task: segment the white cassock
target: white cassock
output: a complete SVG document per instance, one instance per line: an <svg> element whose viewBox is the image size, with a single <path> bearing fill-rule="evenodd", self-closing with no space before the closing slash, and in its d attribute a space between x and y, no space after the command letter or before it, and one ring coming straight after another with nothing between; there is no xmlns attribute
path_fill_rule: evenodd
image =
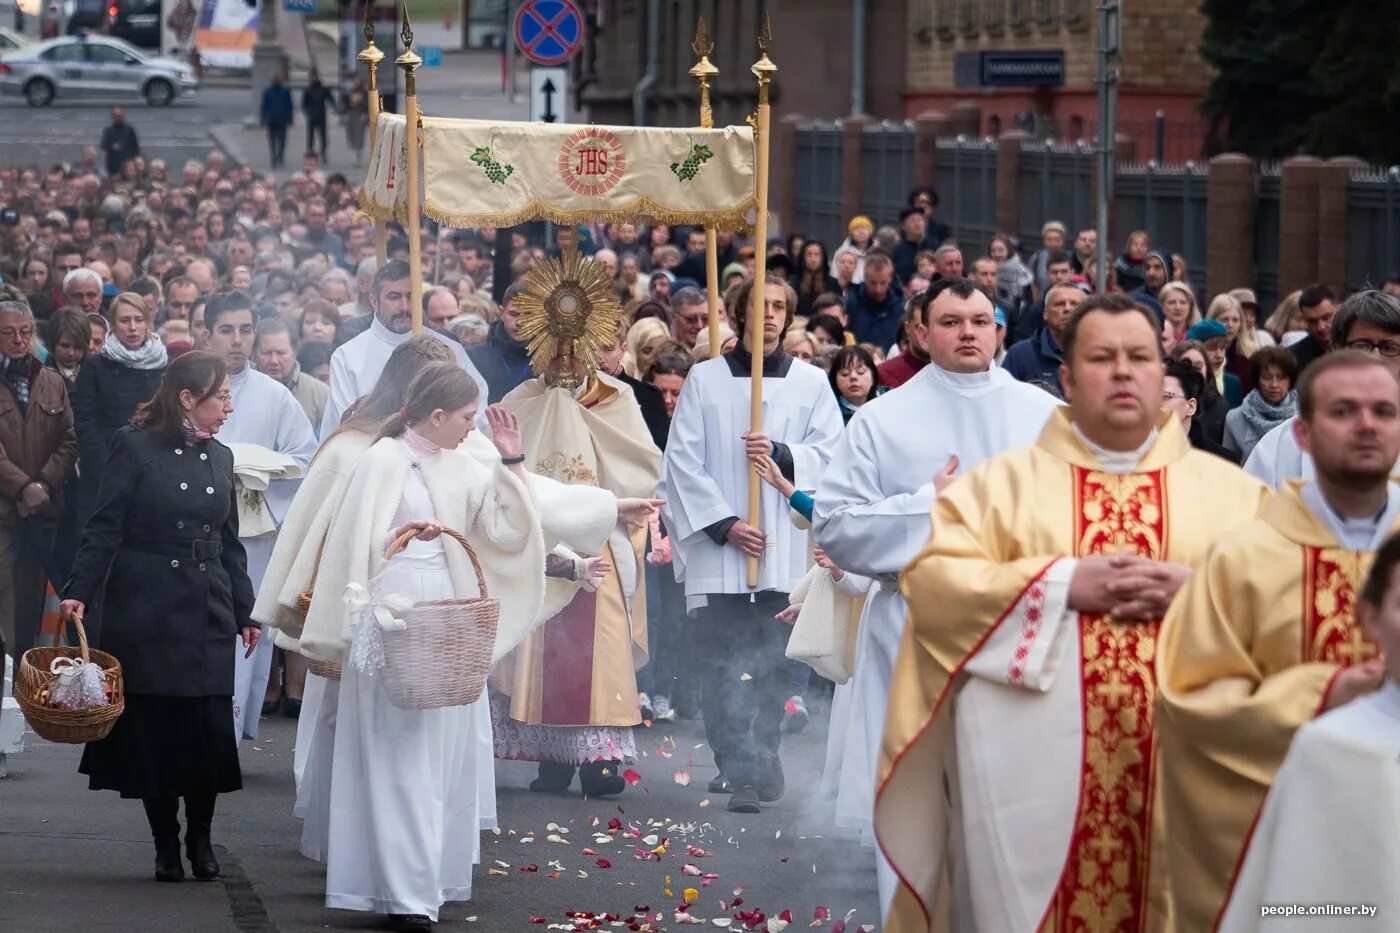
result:
<svg viewBox="0 0 1400 933"><path fill-rule="evenodd" d="M750 426L750 376L735 376L727 356L701 362L690 371L678 402L664 458L662 474L672 529L673 550L681 551L688 608L695 609L707 594L744 594L770 590L789 594L805 576L809 567L807 532L789 520L789 502L766 483L762 488L761 525L770 542L766 558L760 563L759 586L747 586L747 558L735 547L716 545L704 529L735 515L747 521L749 463L742 435ZM814 489L843 430L840 413L825 374L809 364L785 357L790 363L785 376L764 376L762 392L762 430L773 442L786 444L792 458L796 488L809 492Z"/></svg>
<svg viewBox="0 0 1400 933"><path fill-rule="evenodd" d="M1400 914L1400 850L1395 841L1400 828L1400 686L1389 679L1380 690L1330 712L1300 727L1268 794L1219 928L1222 933L1261 931L1297 931L1301 933L1330 933L1337 930L1394 931ZM1376 911L1367 915L1260 916L1263 905L1364 905Z"/></svg>
<svg viewBox="0 0 1400 933"><path fill-rule="evenodd" d="M1261 437L1243 466L1245 472L1276 490L1290 479L1312 479L1316 476L1312 456L1301 449L1294 435L1295 416L1277 425Z"/></svg>
<svg viewBox="0 0 1400 933"><path fill-rule="evenodd" d="M321 436L326 437L339 425L342 415L353 403L373 389L394 349L415 336L412 332L395 334L386 327L375 317L367 330L335 350L331 360L330 392L320 430ZM481 400L488 399L488 386L459 342L426 328L422 333L440 340L452 349L456 362L471 375L478 385Z"/></svg>
<svg viewBox="0 0 1400 933"><path fill-rule="evenodd" d="M317 449L315 435L302 407L281 383L249 367L241 373L230 376L234 410L219 432L219 440L228 443L255 444L286 455L296 462L304 474ZM236 647L234 706L237 738L257 738L260 714L272 661L273 641L265 627L252 658L245 658L241 642ZM260 586L275 544L275 535L242 539L247 552L248 572L255 593ZM300 484L300 480L273 480L264 495L275 521L280 525Z"/></svg>
<svg viewBox="0 0 1400 933"><path fill-rule="evenodd" d="M977 374L955 374L930 363L907 383L863 406L852 419L815 493L814 524L817 541L837 567L875 579L860 622L854 675L849 685L848 728L829 732L831 741L845 741L845 748L827 755L828 762L840 762L835 820L838 827L859 830L865 843L873 845L874 782L894 666L906 622L906 605L899 588L899 574L928 542L935 491L932 480L956 454L960 474L1007 450L1034 443L1059 402L1047 392L1018 381L998 367ZM889 880L881 858L881 882Z"/></svg>

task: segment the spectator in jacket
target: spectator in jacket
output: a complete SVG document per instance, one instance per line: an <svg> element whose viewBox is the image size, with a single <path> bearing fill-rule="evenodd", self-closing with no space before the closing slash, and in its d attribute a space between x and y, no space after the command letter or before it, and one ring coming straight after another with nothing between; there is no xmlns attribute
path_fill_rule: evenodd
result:
<svg viewBox="0 0 1400 933"><path fill-rule="evenodd" d="M485 342L467 349L467 354L488 384L488 404L496 404L509 392L533 376L526 344L519 337L520 318L516 300L525 290L524 282L516 282L507 288L502 300L499 319L492 324Z"/></svg>
<svg viewBox="0 0 1400 933"><path fill-rule="evenodd" d="M1066 325L1071 314L1087 297L1083 290L1074 285L1052 286L1046 296L1043 325L1032 338L1018 343L1008 351L1002 365L1007 372L1022 382L1037 383L1054 389L1063 398L1063 390L1060 380L1060 369L1062 364L1061 343Z"/></svg>
<svg viewBox="0 0 1400 933"><path fill-rule="evenodd" d="M258 371L279 382L290 391L315 429L321 425L329 393L328 385L303 372L296 357L292 326L280 318L263 319L256 326L253 348L253 360Z"/></svg>
<svg viewBox="0 0 1400 933"><path fill-rule="evenodd" d="M294 115L292 98L290 92L285 85L281 74L277 73L272 77L272 82L263 92L260 109L260 122L267 130L270 150L271 166L274 170L283 167L285 163L285 148L287 128L293 121Z"/></svg>
<svg viewBox="0 0 1400 933"><path fill-rule="evenodd" d="M920 209L911 206L902 210L899 215L900 231L900 238L891 251L896 274L900 283L907 283L914 275L917 270L917 258L923 247L926 224L926 216Z"/></svg>
<svg viewBox="0 0 1400 933"><path fill-rule="evenodd" d="M873 253L866 258L864 282L846 299L845 306L849 325L858 342L871 343L886 350L897 343L904 310L901 292L894 283L895 267L891 259L882 253Z"/></svg>
<svg viewBox="0 0 1400 933"><path fill-rule="evenodd" d="M907 200L909 206L920 210L925 216L924 231L922 249L935 250L952 237L952 229L937 220L935 215L939 200L937 193L931 186L920 186L912 190Z"/></svg>
<svg viewBox="0 0 1400 933"><path fill-rule="evenodd" d="M140 145L135 129L125 122L125 113L123 107L113 107L111 111L111 124L104 129L100 143L105 159L108 176L118 176L127 162L140 156Z"/></svg>
<svg viewBox="0 0 1400 933"><path fill-rule="evenodd" d="M1288 346L1298 363L1299 377L1310 363L1331 349L1331 322L1338 308L1336 296L1326 285L1314 284L1302 290L1298 298L1298 304L1308 336Z"/></svg>
<svg viewBox="0 0 1400 933"><path fill-rule="evenodd" d="M321 81L318 71L313 67L309 73L309 83L302 93L301 107L307 123L307 153L319 152L320 161L323 166L327 162L326 145L327 108L334 106L332 93ZM319 150L316 145L318 133L320 142Z"/></svg>
<svg viewBox="0 0 1400 933"><path fill-rule="evenodd" d="M51 559L55 531L63 509L63 491L78 456L72 414L63 380L30 353L35 321L26 302L6 296L0 303L0 351L3 355L3 377L0 381L0 640L16 658L35 643L39 631L46 581L57 574Z"/></svg>
<svg viewBox="0 0 1400 933"><path fill-rule="evenodd" d="M159 336L152 332L146 304L139 296L124 294L114 299L110 312L111 327L99 351L84 360L72 393L72 405L79 452L79 522L84 524L96 503L96 496L111 440L116 431L129 423L138 406L152 397L160 383L168 362L167 352Z"/></svg>
<svg viewBox="0 0 1400 933"><path fill-rule="evenodd" d="M85 313L97 313L102 309L104 284L99 274L89 268L83 267L70 272L64 277L62 290L65 304L76 307Z"/></svg>

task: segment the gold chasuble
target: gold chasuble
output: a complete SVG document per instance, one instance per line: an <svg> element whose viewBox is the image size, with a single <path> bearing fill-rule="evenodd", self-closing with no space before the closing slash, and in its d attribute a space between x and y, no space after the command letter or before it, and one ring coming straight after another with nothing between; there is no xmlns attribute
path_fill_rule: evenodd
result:
<svg viewBox="0 0 1400 933"><path fill-rule="evenodd" d="M1125 552L1195 567L1218 535L1255 517L1267 493L1264 486L1221 458L1194 451L1173 416L1160 418L1155 437L1130 473L1106 471L1061 409L1048 422L1036 445L996 456L953 483L934 501L931 543L906 569L901 584L911 612L896 666L882 750L874 821L879 843L901 881L885 920L888 933L949 929L1087 931L1147 930L1150 903L1163 899L1154 723L1158 622L1138 623L1077 614L1066 607L1071 558Z"/></svg>
<svg viewBox="0 0 1400 933"><path fill-rule="evenodd" d="M1164 623L1159 681L1161 686L1162 805L1171 836L1168 865L1178 930L1210 930L1226 900L1254 820L1297 729L1320 712L1333 676L1343 667L1362 662L1379 653L1354 618L1357 595L1373 558L1373 552L1344 549L1301 498L1302 480L1280 488L1259 518L1222 536L1172 606Z"/></svg>
<svg viewBox="0 0 1400 933"><path fill-rule="evenodd" d="M565 727L638 725L640 719L635 673L648 659L643 554L647 528L630 529L620 526L611 535L602 554L614 568L596 593L580 591L563 610L525 639L492 673L491 686L510 698L509 718L524 724ZM651 498L659 481L660 457L629 386L602 374L591 377L576 400L568 389L547 387L541 379L529 380L508 394L499 404L519 416L528 470L568 485L598 486L622 498Z"/></svg>

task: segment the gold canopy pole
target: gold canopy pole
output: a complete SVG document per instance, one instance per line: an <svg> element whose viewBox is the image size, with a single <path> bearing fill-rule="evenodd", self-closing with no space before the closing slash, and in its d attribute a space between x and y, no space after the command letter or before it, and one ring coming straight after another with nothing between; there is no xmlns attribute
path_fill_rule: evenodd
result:
<svg viewBox="0 0 1400 933"><path fill-rule="evenodd" d="M758 39L760 58L750 69L758 80L758 110L755 125L755 135L757 146L757 194L755 228L755 267L751 305L747 316L751 357L751 433L762 433L762 393L765 321L767 210L769 179L769 133L771 117L769 93L772 76L778 70L767 54L772 42L771 23L766 12L762 29ZM761 498L760 477L756 468L750 469L748 524L761 532ZM752 589L759 585L759 558L749 557L747 564L748 585Z"/></svg>
<svg viewBox="0 0 1400 933"><path fill-rule="evenodd" d="M365 0L365 16L364 27L365 47L357 56L357 60L365 64L368 71L368 110L370 151L374 152L377 135L377 122L383 106L377 83L377 68L386 55L375 45L375 29L373 21L374 0ZM375 219L374 224L374 241L377 265L382 266L387 260L387 229L383 220Z"/></svg>
<svg viewBox="0 0 1400 933"><path fill-rule="evenodd" d="M421 333L423 329L420 201L419 158L419 133L421 122L416 95L415 74L423 59L412 51L413 34L406 2L403 8L403 22L401 35L405 51L394 61L405 73L405 119L407 154L407 181L408 185L407 214L411 292L412 329L415 334Z"/></svg>
<svg viewBox="0 0 1400 933"><path fill-rule="evenodd" d="M700 83L700 128L713 128L713 116L710 98L710 83L720 72L707 57L714 49L714 44L708 33L706 22L702 14L699 19L695 38L692 44L692 52L701 59L688 73ZM705 229L706 241L706 281L708 298L710 358L718 357L721 352L719 279L717 261L717 236L713 226L707 225Z"/></svg>

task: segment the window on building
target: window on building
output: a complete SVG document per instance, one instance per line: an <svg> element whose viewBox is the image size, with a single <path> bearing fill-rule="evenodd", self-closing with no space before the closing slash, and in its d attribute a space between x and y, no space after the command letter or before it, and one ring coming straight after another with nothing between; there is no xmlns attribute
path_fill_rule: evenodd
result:
<svg viewBox="0 0 1400 933"><path fill-rule="evenodd" d="M1002 32L1004 25L1004 17L1006 0L982 0L983 14L982 18L984 31L989 34L998 34Z"/></svg>
<svg viewBox="0 0 1400 933"><path fill-rule="evenodd" d="M1027 9L1029 0L1008 0L1008 24L1013 29L1024 29L1028 22L1028 13Z"/></svg>
<svg viewBox="0 0 1400 933"><path fill-rule="evenodd" d="M958 0L958 30L967 35L974 36L978 33L977 0Z"/></svg>
<svg viewBox="0 0 1400 933"><path fill-rule="evenodd" d="M1057 0L1034 0L1036 21L1042 25L1050 25L1054 23L1055 15L1059 4Z"/></svg>

